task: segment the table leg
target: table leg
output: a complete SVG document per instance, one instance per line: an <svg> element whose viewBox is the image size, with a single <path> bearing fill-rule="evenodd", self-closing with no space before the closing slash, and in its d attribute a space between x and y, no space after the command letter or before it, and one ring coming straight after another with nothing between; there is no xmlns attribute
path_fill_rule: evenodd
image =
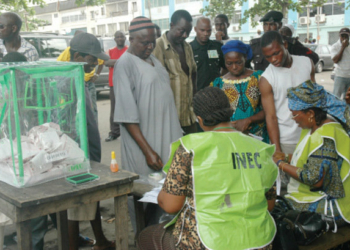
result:
<svg viewBox="0 0 350 250"><path fill-rule="evenodd" d="M123 195L114 198L115 218L115 223L116 245L116 249L121 250L128 250L128 232L129 234L128 226L128 222L127 218L128 218L127 196L128 195Z"/></svg>
<svg viewBox="0 0 350 250"><path fill-rule="evenodd" d="M68 225L67 210L63 210L65 211L58 212L56 213L57 217L57 231L58 245L58 249L60 250L64 250L69 249L69 245L68 236L69 238L68 231Z"/></svg>
<svg viewBox="0 0 350 250"><path fill-rule="evenodd" d="M24 221L16 223L17 237L17 245L19 250L32 250L32 242L31 227L30 220L25 220L27 221Z"/></svg>
<svg viewBox="0 0 350 250"><path fill-rule="evenodd" d="M145 220L144 203L142 202L138 202L139 199L143 197L139 197L135 195L133 197L134 201L134 205L136 220L136 225L137 231L135 235L136 235L136 239L138 235L145 227Z"/></svg>

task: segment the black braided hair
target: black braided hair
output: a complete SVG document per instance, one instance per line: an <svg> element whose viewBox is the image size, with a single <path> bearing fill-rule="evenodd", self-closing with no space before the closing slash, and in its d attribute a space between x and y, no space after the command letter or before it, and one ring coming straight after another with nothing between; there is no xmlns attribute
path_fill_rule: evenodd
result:
<svg viewBox="0 0 350 250"><path fill-rule="evenodd" d="M216 87L206 87L195 94L193 101L193 105L195 114L203 119L203 124L206 126L214 126L220 123L229 121L233 113L229 100L225 93L220 89Z"/></svg>

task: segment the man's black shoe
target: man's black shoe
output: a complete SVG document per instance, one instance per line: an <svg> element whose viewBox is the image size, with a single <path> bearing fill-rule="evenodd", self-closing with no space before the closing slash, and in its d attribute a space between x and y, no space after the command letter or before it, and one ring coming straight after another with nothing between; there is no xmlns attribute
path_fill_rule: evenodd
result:
<svg viewBox="0 0 350 250"><path fill-rule="evenodd" d="M115 140L120 136L114 136L110 135L104 140L107 142L114 140Z"/></svg>

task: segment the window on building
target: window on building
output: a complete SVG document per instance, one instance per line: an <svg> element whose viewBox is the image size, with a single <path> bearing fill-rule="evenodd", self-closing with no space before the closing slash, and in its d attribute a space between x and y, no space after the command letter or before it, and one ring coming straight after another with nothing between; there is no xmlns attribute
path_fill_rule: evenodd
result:
<svg viewBox="0 0 350 250"><path fill-rule="evenodd" d="M58 18L58 14L56 12L54 15L54 18Z"/></svg>
<svg viewBox="0 0 350 250"><path fill-rule="evenodd" d="M344 1L332 0L328 0L327 3L324 4L321 9L322 9L322 14L329 15L337 15L344 14L345 12L345 5Z"/></svg>
<svg viewBox="0 0 350 250"><path fill-rule="evenodd" d="M101 7L101 14L102 16L105 15L105 11L104 7Z"/></svg>
<svg viewBox="0 0 350 250"><path fill-rule="evenodd" d="M128 13L128 2L119 2L121 3L117 3L106 5L107 16L108 15L112 17L114 16L127 15Z"/></svg>
<svg viewBox="0 0 350 250"><path fill-rule="evenodd" d="M168 6L169 4L169 0L147 0L146 3L147 8L150 8L164 6ZM176 3L178 3L177 1L179 0L176 0Z"/></svg>
<svg viewBox="0 0 350 250"><path fill-rule="evenodd" d="M338 41L339 37L339 31L335 31L337 32L328 32L328 44L332 45Z"/></svg>
<svg viewBox="0 0 350 250"><path fill-rule="evenodd" d="M236 24L240 23L241 17L241 11L235 11L235 12L232 18L231 24Z"/></svg>
<svg viewBox="0 0 350 250"><path fill-rule="evenodd" d="M317 7L310 7L310 12L309 17L315 17L313 16L317 15ZM305 7L303 7L301 12L299 13L299 17L306 17L307 15L307 8Z"/></svg>
<svg viewBox="0 0 350 250"><path fill-rule="evenodd" d="M43 24L43 26L47 25L51 25L52 23L52 16L51 14L48 14L44 15L36 16L38 17L36 18L45 22L45 24Z"/></svg>
<svg viewBox="0 0 350 250"><path fill-rule="evenodd" d="M115 23L110 23L112 24L108 24L108 35L113 36L117 30L117 24Z"/></svg>
<svg viewBox="0 0 350 250"><path fill-rule="evenodd" d="M137 12L137 2L133 2L132 5L133 10L132 8L133 12Z"/></svg>
<svg viewBox="0 0 350 250"><path fill-rule="evenodd" d="M300 33L302 34L298 34L299 38L300 43L301 42L305 42L305 40L307 37L307 33ZM309 33L309 41L311 39L312 41L313 37L313 33Z"/></svg>
<svg viewBox="0 0 350 250"><path fill-rule="evenodd" d="M160 28L163 32L163 30L168 30L170 26L169 18L167 18L163 19L153 20L153 23L157 24Z"/></svg>
<svg viewBox="0 0 350 250"><path fill-rule="evenodd" d="M178 4L183 3L193 2L198 1L200 0L176 0L177 5Z"/></svg>
<svg viewBox="0 0 350 250"><path fill-rule="evenodd" d="M94 11L90 11L91 20L94 20L95 18L95 12Z"/></svg>
<svg viewBox="0 0 350 250"><path fill-rule="evenodd" d="M326 16L331 15L343 15L345 12L345 5L344 0L328 0L320 9L320 14L325 14ZM317 7L310 7L310 17L315 17L313 16L317 15ZM299 14L300 17L307 16L307 9L305 6Z"/></svg>
<svg viewBox="0 0 350 250"><path fill-rule="evenodd" d="M62 23L74 22L86 20L86 14L85 13L78 15L74 15L66 16L62 17Z"/></svg>
<svg viewBox="0 0 350 250"><path fill-rule="evenodd" d="M124 32L128 32L129 26L129 22L121 22L120 25L120 30Z"/></svg>
<svg viewBox="0 0 350 250"><path fill-rule="evenodd" d="M94 35L96 35L96 28L91 28L91 33Z"/></svg>
<svg viewBox="0 0 350 250"><path fill-rule="evenodd" d="M97 35L105 35L106 33L106 25L102 24L104 25L97 25Z"/></svg>

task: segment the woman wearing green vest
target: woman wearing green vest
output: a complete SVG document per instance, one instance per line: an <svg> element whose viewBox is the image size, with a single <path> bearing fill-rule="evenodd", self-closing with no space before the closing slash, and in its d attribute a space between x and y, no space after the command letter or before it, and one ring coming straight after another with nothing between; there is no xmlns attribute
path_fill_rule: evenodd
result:
<svg viewBox="0 0 350 250"><path fill-rule="evenodd" d="M274 157L276 163L281 170L293 177L287 187L287 197L296 210L307 210L326 215L327 222L335 233L338 227L350 222L350 182L348 177L350 172L350 140L348 135L349 131L349 107L339 99L333 95L325 91L323 87L315 83L308 81L294 88L290 88L287 95L291 112L291 117L303 130L295 151L293 155L286 155L283 153L276 153Z"/></svg>
<svg viewBox="0 0 350 250"><path fill-rule="evenodd" d="M158 198L158 204L168 213L177 215L174 220L167 224L162 224L149 227L140 233L137 243L139 249L216 249L220 250L261 249L271 249L271 243L276 233L275 224L268 211L268 200L273 204L275 196L275 191L272 187L277 177L278 170L272 158L275 148L235 130L229 121L233 113L228 98L221 89L208 87L198 92L193 99L194 111L201 127L206 132L188 135L173 143L170 158L163 170L168 174Z"/></svg>

